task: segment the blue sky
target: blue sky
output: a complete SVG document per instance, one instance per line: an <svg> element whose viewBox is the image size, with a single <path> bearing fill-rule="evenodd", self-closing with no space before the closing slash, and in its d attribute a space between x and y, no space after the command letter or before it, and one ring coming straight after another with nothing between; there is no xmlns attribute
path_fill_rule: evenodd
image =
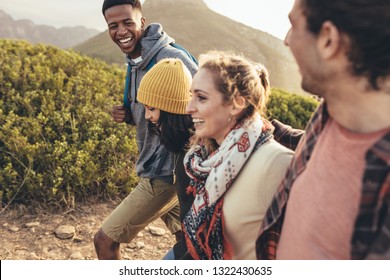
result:
<svg viewBox="0 0 390 280"><path fill-rule="evenodd" d="M101 13L101 7L103 0L64 0L60 1L54 0L0 0L0 8L10 15L15 19L20 19L24 18L32 20L36 24L45 24L57 27L82 25L90 28L94 28L102 31L106 29L106 24ZM294 0L204 0L210 9L250 26L269 33L282 40L289 27L289 22L287 16L293 4Z"/></svg>

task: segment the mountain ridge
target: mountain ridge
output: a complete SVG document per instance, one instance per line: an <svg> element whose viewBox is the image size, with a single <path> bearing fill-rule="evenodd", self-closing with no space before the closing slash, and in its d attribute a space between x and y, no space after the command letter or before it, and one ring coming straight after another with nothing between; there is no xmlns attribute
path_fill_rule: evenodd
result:
<svg viewBox="0 0 390 280"><path fill-rule="evenodd" d="M295 61L288 47L284 45L283 41L270 34L235 21L211 10L203 0L184 0L180 1L168 0L145 0L142 9L147 24L154 22L160 22L167 34L175 39L176 43L180 44L197 57L202 53L212 50L221 50L241 54L255 62L264 64L270 72L271 85L299 94L305 94L300 85L301 77ZM76 51L102 59L109 63L124 63L124 55L111 40L106 30L83 43L74 47Z"/></svg>
<svg viewBox="0 0 390 280"><path fill-rule="evenodd" d="M0 38L19 39L27 40L32 43L38 43L51 44L64 49L72 47L79 44L100 33L100 31L82 26L56 28L49 25L39 25L28 19L15 20L3 10L0 9Z"/></svg>

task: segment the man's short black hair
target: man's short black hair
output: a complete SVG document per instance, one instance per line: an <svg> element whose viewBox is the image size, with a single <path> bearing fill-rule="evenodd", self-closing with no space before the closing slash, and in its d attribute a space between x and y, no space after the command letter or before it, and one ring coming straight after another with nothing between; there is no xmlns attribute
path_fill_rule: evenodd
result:
<svg viewBox="0 0 390 280"><path fill-rule="evenodd" d="M114 6L120 5L124 5L129 4L135 8L140 10L141 12L141 4L139 0L104 0L102 8L102 12L104 16L106 10Z"/></svg>

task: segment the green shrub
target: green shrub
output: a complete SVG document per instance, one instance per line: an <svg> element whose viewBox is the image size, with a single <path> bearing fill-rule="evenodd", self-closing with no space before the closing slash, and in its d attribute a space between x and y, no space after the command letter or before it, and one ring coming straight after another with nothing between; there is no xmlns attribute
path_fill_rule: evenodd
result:
<svg viewBox="0 0 390 280"><path fill-rule="evenodd" d="M108 113L113 104L121 103L125 71L115 66L110 66L99 60L82 56L72 51L65 51L54 47L42 45L32 45L23 41L0 40L0 200L2 206L11 203L43 202L47 204L74 206L75 202L94 197L102 198L111 195L129 192L137 182L134 165L137 157L137 149L135 139L135 130L126 125L114 123ZM319 103L312 98L306 98L291 94L279 89L273 89L268 104L268 116L279 120L296 128L304 128L310 116Z"/></svg>
<svg viewBox="0 0 390 280"><path fill-rule="evenodd" d="M267 104L267 114L270 119L276 119L295 128L304 129L312 114L318 106L319 102L313 97L309 96L305 97L290 93L280 89L273 88L269 100Z"/></svg>
<svg viewBox="0 0 390 280"><path fill-rule="evenodd" d="M0 160L0 198L3 206L10 202L27 203L35 201L73 206L75 201L83 200L93 196L101 197L112 194L117 194L120 190L129 191L136 183L134 165L137 155L134 129L130 129L127 125L114 123L108 113L113 104L120 102L125 73L124 69L109 65L99 60L86 57L71 51L65 51L54 47L42 45L32 45L23 41L0 40Z"/></svg>

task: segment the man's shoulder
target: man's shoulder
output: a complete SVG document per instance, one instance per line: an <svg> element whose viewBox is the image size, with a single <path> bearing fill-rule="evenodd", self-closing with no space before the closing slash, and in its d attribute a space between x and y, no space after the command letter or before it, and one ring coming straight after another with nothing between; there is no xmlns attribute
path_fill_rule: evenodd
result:
<svg viewBox="0 0 390 280"><path fill-rule="evenodd" d="M162 47L158 54L158 59L171 58L180 58L178 59L187 58L188 60L187 54L186 56L185 52L171 44L167 44L166 46Z"/></svg>
<svg viewBox="0 0 390 280"><path fill-rule="evenodd" d="M161 60L165 58L176 58L182 60L191 73L193 75L194 75L198 68L197 64L196 64L190 56L190 55L180 48L174 46L170 44L165 46L161 49L157 55L157 61Z"/></svg>

